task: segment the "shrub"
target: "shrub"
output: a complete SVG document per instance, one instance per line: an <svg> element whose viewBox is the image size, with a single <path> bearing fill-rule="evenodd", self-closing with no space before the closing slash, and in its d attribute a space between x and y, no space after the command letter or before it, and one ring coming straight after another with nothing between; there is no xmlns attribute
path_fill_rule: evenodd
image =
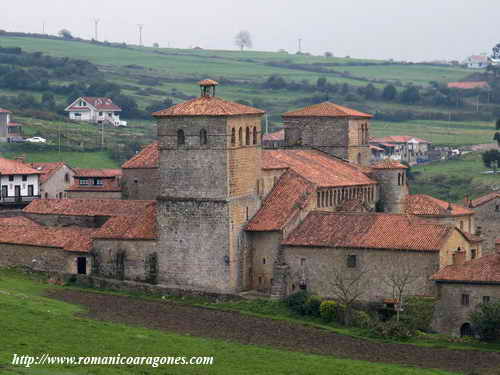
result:
<svg viewBox="0 0 500 375"><path fill-rule="evenodd" d="M488 341L493 341L500 338L500 301L495 303L486 303L480 304L477 310L471 313L470 317L474 329L478 334L481 340Z"/></svg>
<svg viewBox="0 0 500 375"><path fill-rule="evenodd" d="M322 301L320 297L316 296L313 295L308 298L306 302L304 308L305 312L304 310L305 315L309 315L317 317L320 317L320 308Z"/></svg>
<svg viewBox="0 0 500 375"><path fill-rule="evenodd" d="M321 303L320 308L320 315L322 319L326 322L330 322L334 320L336 316L337 306L338 306L336 302L331 300L326 300Z"/></svg>
<svg viewBox="0 0 500 375"><path fill-rule="evenodd" d="M306 291L300 291L298 292L293 294L287 297L286 302L287 306L293 311L298 314L305 315L306 311L305 305L309 298L309 293Z"/></svg>
<svg viewBox="0 0 500 375"><path fill-rule="evenodd" d="M356 327L363 328L369 328L373 326L373 320L369 314L367 312L358 310L354 310L351 315L351 324Z"/></svg>
<svg viewBox="0 0 500 375"><path fill-rule="evenodd" d="M417 330L421 331L426 332L430 331L430 328L434 311L435 301L433 298L415 297L409 297L406 304L405 309L405 314L411 322L411 325Z"/></svg>
<svg viewBox="0 0 500 375"><path fill-rule="evenodd" d="M392 319L387 322L378 322L372 325L370 332L374 336L383 338L387 339L392 338L403 339L407 339L415 335L417 332L410 327L406 325L404 321L397 321L394 319Z"/></svg>

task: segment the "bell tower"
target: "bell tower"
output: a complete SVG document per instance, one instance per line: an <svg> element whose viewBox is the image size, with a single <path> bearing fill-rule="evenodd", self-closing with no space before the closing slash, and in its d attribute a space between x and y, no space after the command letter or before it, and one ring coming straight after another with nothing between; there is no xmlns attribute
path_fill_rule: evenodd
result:
<svg viewBox="0 0 500 375"><path fill-rule="evenodd" d="M199 81L201 97L171 107L153 114L157 118L160 154L160 195L158 199L158 230L160 238L158 251L161 282L184 288L230 293L238 291L245 287L248 267L245 233L241 230L247 220L256 212L260 205L258 190L261 179L261 118L264 112L258 109L227 101L215 96L217 82L212 80Z"/></svg>

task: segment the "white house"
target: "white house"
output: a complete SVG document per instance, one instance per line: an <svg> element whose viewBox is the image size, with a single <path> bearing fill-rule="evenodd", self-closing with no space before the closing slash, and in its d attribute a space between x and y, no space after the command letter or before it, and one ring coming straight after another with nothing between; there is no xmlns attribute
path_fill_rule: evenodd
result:
<svg viewBox="0 0 500 375"><path fill-rule="evenodd" d="M64 111L69 112L69 118L73 120L90 122L100 124L104 124L108 123L114 126L127 126L127 121L121 121L119 114L122 110L120 107L113 103L110 98L86 97L80 97L68 106Z"/></svg>
<svg viewBox="0 0 500 375"><path fill-rule="evenodd" d="M13 160L2 158L0 158L0 205L19 204L28 203L35 199L40 198L40 188L39 177L41 172L35 169L19 160Z"/></svg>
<svg viewBox="0 0 500 375"><path fill-rule="evenodd" d="M484 55L475 55L468 57L465 61L465 63L469 69L481 69L486 68L489 64L489 60L488 56Z"/></svg>

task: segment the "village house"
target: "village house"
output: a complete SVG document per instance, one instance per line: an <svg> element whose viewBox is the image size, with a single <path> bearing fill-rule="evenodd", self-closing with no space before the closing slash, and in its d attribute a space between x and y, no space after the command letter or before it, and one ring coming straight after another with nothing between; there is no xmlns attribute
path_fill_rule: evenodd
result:
<svg viewBox="0 0 500 375"><path fill-rule="evenodd" d="M408 136L385 136L387 137L374 138L370 139L370 145L385 149L385 158L405 162L411 165L428 161L431 142L416 137Z"/></svg>
<svg viewBox="0 0 500 375"><path fill-rule="evenodd" d="M60 198L65 198L67 194L65 191L70 187L75 173L74 169L62 162L49 162L45 163L30 163L31 167L40 172L40 197L46 199Z"/></svg>
<svg viewBox="0 0 500 375"><path fill-rule="evenodd" d="M262 147L265 148L282 148L284 145L284 141L285 133L284 129L282 129L277 131L265 134L262 137Z"/></svg>
<svg viewBox="0 0 500 375"><path fill-rule="evenodd" d="M124 199L155 200L158 196L160 191L159 184L159 145L157 141L144 148L136 155L122 165L122 195Z"/></svg>
<svg viewBox="0 0 500 375"><path fill-rule="evenodd" d="M36 199L40 198L40 178L41 172L24 163L23 160L13 160L2 158L0 158L0 186L1 192L0 201L0 205L24 205Z"/></svg>
<svg viewBox="0 0 500 375"><path fill-rule="evenodd" d="M500 218L500 192L496 191L497 192L492 192L471 201L467 196L464 200L464 205L473 211L477 227L480 228L481 235L484 240L483 246L485 254L494 252L496 239L498 238L500 225L499 226Z"/></svg>
<svg viewBox="0 0 500 375"><path fill-rule="evenodd" d="M489 60L488 56L484 55L472 55L465 60L464 63L469 69L482 69L486 68L489 64Z"/></svg>
<svg viewBox="0 0 500 375"><path fill-rule="evenodd" d="M109 124L116 127L119 126L126 126L128 122L120 120L119 112L123 110L109 98L89 97L79 97L64 110L69 113L69 118L72 120L89 122L99 124Z"/></svg>
<svg viewBox="0 0 500 375"><path fill-rule="evenodd" d="M92 199L121 199L122 195L121 179L122 173L122 169L96 169L74 168L73 183L65 190L67 198Z"/></svg>
<svg viewBox="0 0 500 375"><path fill-rule="evenodd" d="M22 128L22 124L16 123L11 121L11 116L12 112L8 110L0 108L0 142L10 142L15 140L19 140L23 135Z"/></svg>

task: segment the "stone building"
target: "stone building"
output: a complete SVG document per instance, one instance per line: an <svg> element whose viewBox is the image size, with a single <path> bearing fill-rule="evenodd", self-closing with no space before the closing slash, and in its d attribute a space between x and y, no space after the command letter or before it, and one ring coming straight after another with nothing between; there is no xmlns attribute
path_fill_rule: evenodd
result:
<svg viewBox="0 0 500 375"><path fill-rule="evenodd" d="M159 146L158 142L154 142L146 147L133 157L122 165L122 193L123 199L155 200L158 197L160 192L159 169Z"/></svg>
<svg viewBox="0 0 500 375"><path fill-rule="evenodd" d="M482 238L484 238L483 249L485 254L493 253L495 248L495 241L498 237L500 232L500 192L492 192L474 200L470 200L466 197L464 202L466 207L470 208L474 212L475 222Z"/></svg>
<svg viewBox="0 0 500 375"><path fill-rule="evenodd" d="M8 138L8 126L10 122L10 120L11 112L8 110L0 108L0 142L6 142Z"/></svg>
<svg viewBox="0 0 500 375"><path fill-rule="evenodd" d="M122 173L122 169L97 169L75 168L75 172L73 177L74 183L66 189L66 195L68 198L83 199L122 199L122 194L121 179Z"/></svg>
<svg viewBox="0 0 500 375"><path fill-rule="evenodd" d="M44 199L62 198L66 197L65 191L69 188L73 180L75 173L74 169L62 162L56 162L52 163L30 163L31 167L35 169L41 173L40 178L40 196Z"/></svg>

